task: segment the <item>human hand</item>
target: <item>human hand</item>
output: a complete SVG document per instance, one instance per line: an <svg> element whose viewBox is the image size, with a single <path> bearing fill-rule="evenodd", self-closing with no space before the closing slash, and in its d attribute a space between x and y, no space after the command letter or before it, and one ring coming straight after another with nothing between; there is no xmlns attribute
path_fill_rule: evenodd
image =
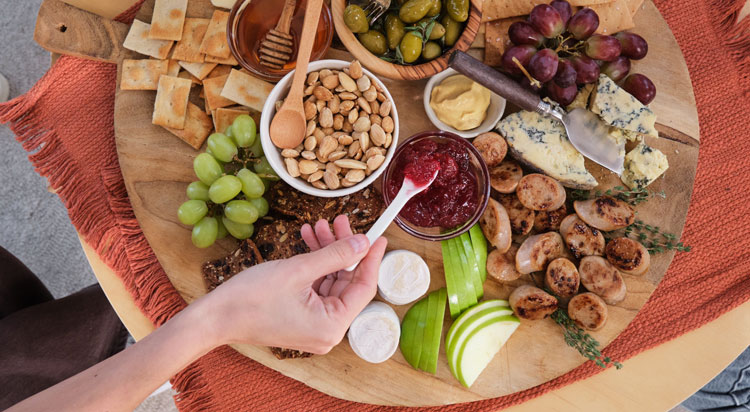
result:
<svg viewBox="0 0 750 412"><path fill-rule="evenodd" d="M303 226L301 233L312 252L287 259L267 262L248 269L236 275L197 303L208 316L209 327L221 343L249 343L268 346L277 346L321 354L326 353L342 339L352 321L372 299L376 292L379 266L387 244L386 238L379 238L371 247L365 235L353 235L347 217L339 216L334 221L334 232L332 233L327 222L322 220L316 223L314 231L309 225ZM362 259L358 267L352 272L342 270Z"/></svg>

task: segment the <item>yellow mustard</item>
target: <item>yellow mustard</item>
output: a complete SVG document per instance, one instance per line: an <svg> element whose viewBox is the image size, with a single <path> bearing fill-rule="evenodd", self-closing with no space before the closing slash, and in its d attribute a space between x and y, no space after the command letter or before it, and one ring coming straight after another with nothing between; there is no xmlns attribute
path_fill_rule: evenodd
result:
<svg viewBox="0 0 750 412"><path fill-rule="evenodd" d="M444 123L460 131L470 130L479 126L485 119L490 102L490 91L467 77L463 75L455 75L446 78L432 89L430 100L430 106L438 118Z"/></svg>

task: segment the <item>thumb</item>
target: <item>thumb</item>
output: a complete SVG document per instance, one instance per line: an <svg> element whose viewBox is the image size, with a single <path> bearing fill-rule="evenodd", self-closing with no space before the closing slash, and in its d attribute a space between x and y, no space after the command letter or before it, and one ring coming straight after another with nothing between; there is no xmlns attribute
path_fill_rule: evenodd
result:
<svg viewBox="0 0 750 412"><path fill-rule="evenodd" d="M370 246L369 241L365 235L361 234L357 234L337 241L325 247L313 252L297 256L293 258L302 270L302 277L307 281L313 281L326 274L333 273L346 268L362 259L367 253Z"/></svg>

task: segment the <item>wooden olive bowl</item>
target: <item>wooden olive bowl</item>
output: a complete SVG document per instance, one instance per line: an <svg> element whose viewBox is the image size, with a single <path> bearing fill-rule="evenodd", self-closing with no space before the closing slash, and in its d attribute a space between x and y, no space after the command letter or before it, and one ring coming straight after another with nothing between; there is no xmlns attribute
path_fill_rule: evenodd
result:
<svg viewBox="0 0 750 412"><path fill-rule="evenodd" d="M478 31L481 20L481 11L477 7L474 0L471 1L469 15L462 33L452 48L439 57L428 62L416 65L401 65L388 62L379 58L366 49L346 25L343 16L347 0L331 0L331 4L334 24L338 36L346 49L368 69L378 75L397 80L416 80L430 77L448 68L448 59L451 52L455 50L465 51L469 49Z"/></svg>

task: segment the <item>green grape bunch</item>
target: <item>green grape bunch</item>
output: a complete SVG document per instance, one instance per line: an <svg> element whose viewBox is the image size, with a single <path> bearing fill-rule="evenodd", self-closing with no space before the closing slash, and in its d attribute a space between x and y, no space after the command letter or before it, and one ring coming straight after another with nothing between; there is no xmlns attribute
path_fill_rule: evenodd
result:
<svg viewBox="0 0 750 412"><path fill-rule="evenodd" d="M192 227L191 243L200 248L207 248L217 240L230 235L239 240L246 239L253 235L255 222L269 212L269 205L263 196L271 183L280 179L266 159L258 135L255 121L248 115L239 115L223 133L214 133L207 138L207 151L196 156L193 163L194 173L198 179L187 186L186 192L188 200L177 209L179 222Z"/></svg>

